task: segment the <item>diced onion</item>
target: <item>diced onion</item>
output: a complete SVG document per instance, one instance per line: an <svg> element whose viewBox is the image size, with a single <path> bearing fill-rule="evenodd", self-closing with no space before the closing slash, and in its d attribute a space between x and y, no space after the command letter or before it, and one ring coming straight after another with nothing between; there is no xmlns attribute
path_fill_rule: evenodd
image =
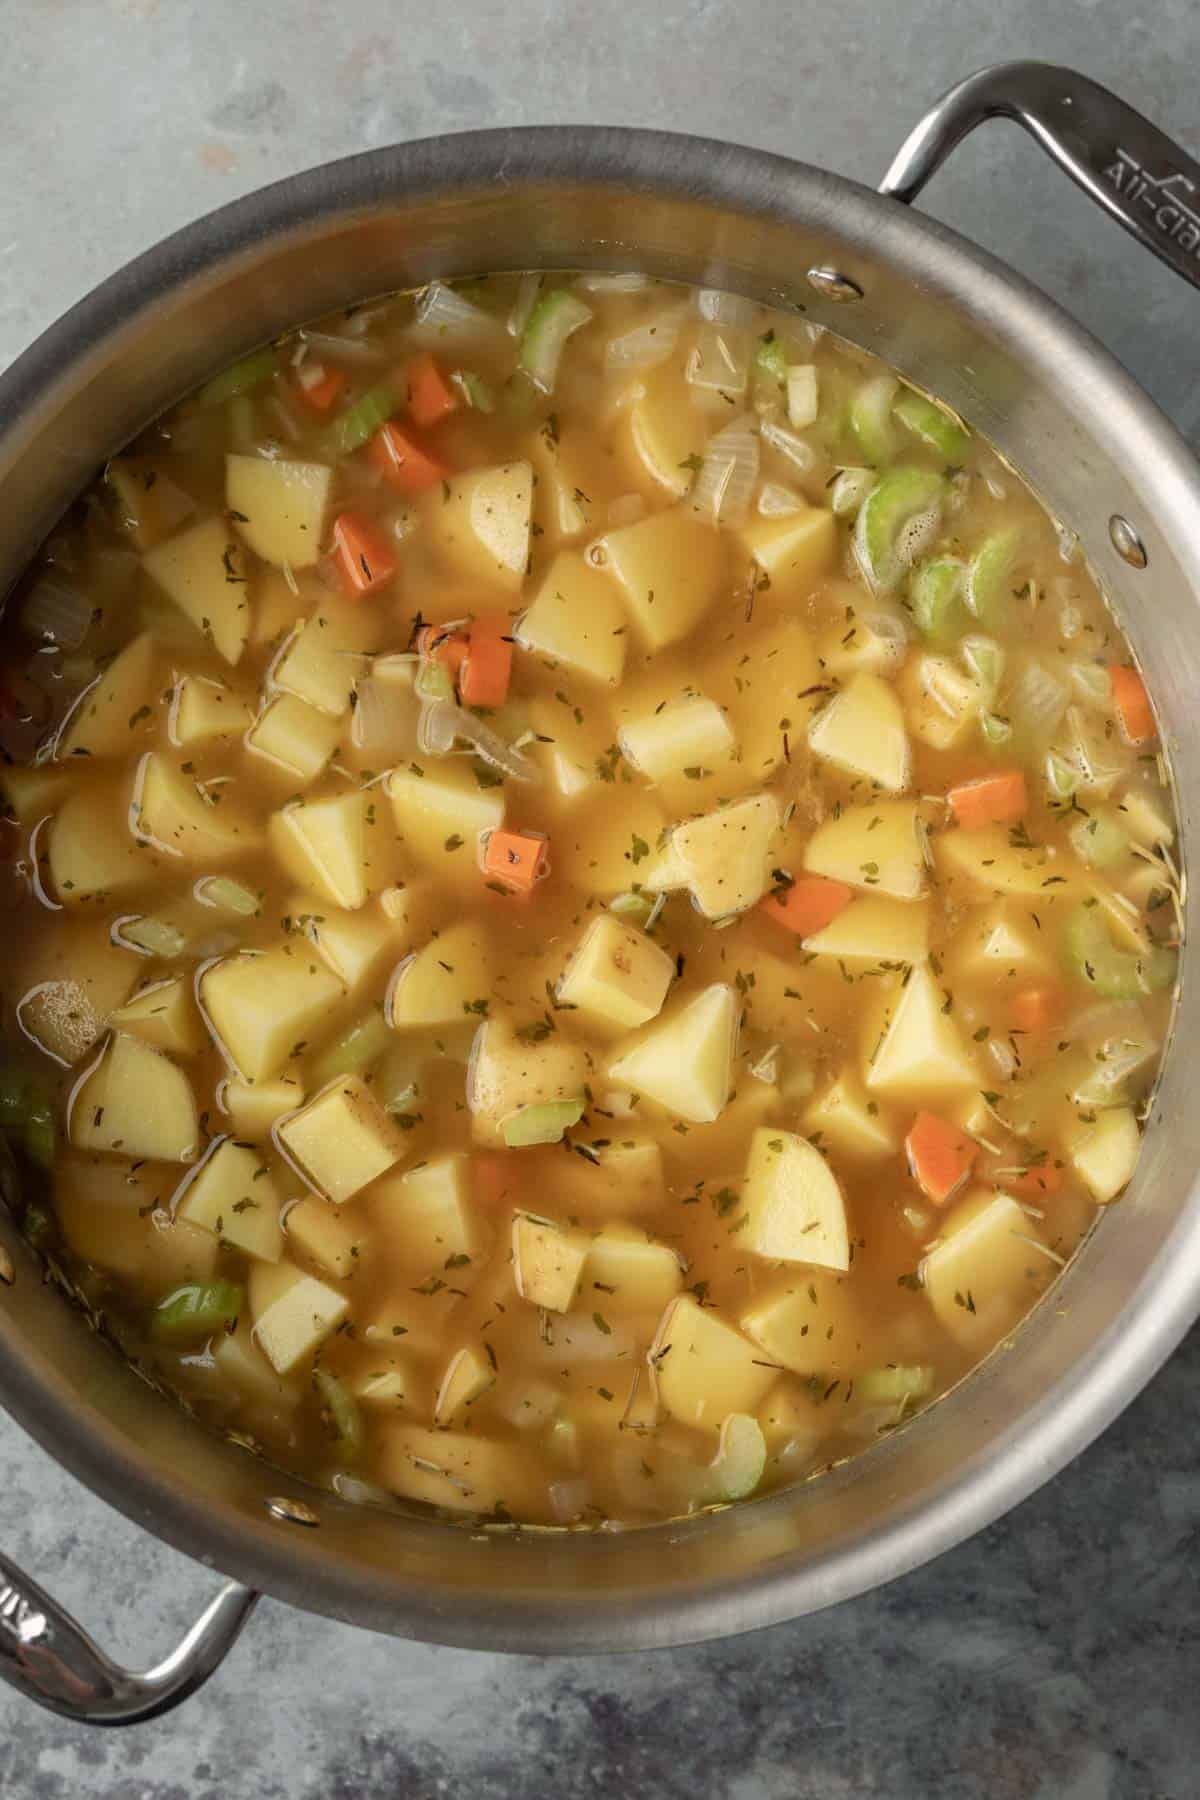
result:
<svg viewBox="0 0 1200 1800"><path fill-rule="evenodd" d="M911 641L912 631L909 618L901 606L888 607L875 604L860 612L859 616L865 628L877 639L889 645L894 645L900 652Z"/></svg>
<svg viewBox="0 0 1200 1800"><path fill-rule="evenodd" d="M1082 661L1073 661L1067 665L1067 673L1072 685L1081 698L1087 703L1101 709L1108 708L1111 698L1111 680L1107 669L1101 664Z"/></svg>
<svg viewBox="0 0 1200 1800"><path fill-rule="evenodd" d="M411 339L423 343L463 342L494 337L500 328L493 315L469 301L445 284L435 280L420 293L416 305L416 321L409 333Z"/></svg>
<svg viewBox="0 0 1200 1800"><path fill-rule="evenodd" d="M423 705L418 723L418 746L420 751L428 755L445 756L453 750L457 735L457 718L459 709L451 700L439 699Z"/></svg>
<svg viewBox="0 0 1200 1800"><path fill-rule="evenodd" d="M655 366L671 356L677 346L683 315L677 310L664 313L608 341L605 348L605 366L610 373L630 372Z"/></svg>
<svg viewBox="0 0 1200 1800"><path fill-rule="evenodd" d="M702 327L696 344L688 356L685 371L685 379L689 385L714 395L743 395L748 385L750 361L750 342L746 333L734 327L710 325Z"/></svg>
<svg viewBox="0 0 1200 1800"><path fill-rule="evenodd" d="M792 489L776 482L764 482L760 490L757 505L758 512L765 517L782 517L791 516L805 508L807 502Z"/></svg>
<svg viewBox="0 0 1200 1800"><path fill-rule="evenodd" d="M1030 737L1045 738L1052 734L1065 712L1069 698L1069 690L1039 662L1030 661L1015 679L1008 700L1007 710L1017 730Z"/></svg>
<svg viewBox="0 0 1200 1800"><path fill-rule="evenodd" d="M580 1477L550 1483L547 1489L551 1508L558 1523L567 1524L577 1520L587 1508L591 1499L591 1486L587 1480Z"/></svg>
<svg viewBox="0 0 1200 1800"><path fill-rule="evenodd" d="M963 638L960 647L962 659L968 668L990 695L995 693L1003 674L1006 658L1003 647L993 639L979 634L971 634Z"/></svg>
<svg viewBox="0 0 1200 1800"><path fill-rule="evenodd" d="M814 449L801 437L781 425L765 421L761 428L762 438L769 446L778 451L803 472L811 472L817 464L817 455Z"/></svg>
<svg viewBox="0 0 1200 1800"><path fill-rule="evenodd" d="M650 277L644 273L630 271L622 272L582 275L576 285L590 292L604 294L617 294L641 291L650 285Z"/></svg>
<svg viewBox="0 0 1200 1800"><path fill-rule="evenodd" d="M755 304L742 296L718 289L698 289L696 295L696 305L701 317L714 324L735 327L747 327L752 324L755 312Z"/></svg>
<svg viewBox="0 0 1200 1800"><path fill-rule="evenodd" d="M818 416L818 375L815 366L808 364L789 367L787 375L787 398L789 422L794 429L801 430L814 424Z"/></svg>
<svg viewBox="0 0 1200 1800"><path fill-rule="evenodd" d="M410 755L417 750L421 702L414 689L396 682L384 681L368 676L360 679L356 687L356 701L351 726L352 742L362 751L388 759Z"/></svg>
<svg viewBox="0 0 1200 1800"><path fill-rule="evenodd" d="M66 581L53 575L47 575L37 582L27 597L21 613L21 626L34 639L43 638L65 650L77 649L87 634L92 616L92 602Z"/></svg>
<svg viewBox="0 0 1200 1800"><path fill-rule="evenodd" d="M760 447L752 415L741 415L713 437L706 447L691 493L691 505L715 524L737 526L744 523L759 475Z"/></svg>
<svg viewBox="0 0 1200 1800"><path fill-rule="evenodd" d="M542 779L541 772L534 764L508 744L491 726L449 700L439 699L423 704L418 723L418 749L425 754L439 756L450 755L459 739L467 743L475 754L505 776L526 783L539 783Z"/></svg>
<svg viewBox="0 0 1200 1800"><path fill-rule="evenodd" d="M377 365L386 360L385 353L378 344L369 343L360 337L349 337L307 329L302 334L304 344L313 350L340 360L363 366ZM301 384L306 385L302 375Z"/></svg>
<svg viewBox="0 0 1200 1800"><path fill-rule="evenodd" d="M855 517L879 478L875 471L868 468L851 467L841 469L833 483L830 495L831 507L836 517Z"/></svg>

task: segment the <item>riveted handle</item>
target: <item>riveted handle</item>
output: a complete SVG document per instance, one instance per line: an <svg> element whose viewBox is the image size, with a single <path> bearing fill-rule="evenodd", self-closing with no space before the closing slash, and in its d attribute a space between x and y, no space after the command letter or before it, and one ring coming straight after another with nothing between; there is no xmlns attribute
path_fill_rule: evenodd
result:
<svg viewBox="0 0 1200 1800"><path fill-rule="evenodd" d="M142 1674L127 1671L111 1661L75 1621L45 1591L0 1554L0 1677L22 1694L59 1715L85 1724L122 1725L138 1723L167 1712L197 1690L212 1674L234 1644L259 1595L233 1582L224 1587L178 1646L164 1661Z"/></svg>
<svg viewBox="0 0 1200 1800"><path fill-rule="evenodd" d="M914 129L899 150L879 187L882 194L910 203L961 140L980 123L996 117L1012 119L1024 127L1079 186L1145 246L1193 285L1200 288L1200 164L1141 114L1104 87L1073 70L1035 62L1016 62L983 69L951 88Z"/></svg>

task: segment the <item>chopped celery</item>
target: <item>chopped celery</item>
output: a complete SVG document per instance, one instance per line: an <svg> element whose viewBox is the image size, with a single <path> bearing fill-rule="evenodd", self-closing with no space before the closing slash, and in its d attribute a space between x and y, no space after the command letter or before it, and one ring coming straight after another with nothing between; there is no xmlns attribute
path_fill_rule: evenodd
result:
<svg viewBox="0 0 1200 1800"><path fill-rule="evenodd" d="M910 465L898 465L885 474L863 504L856 523L854 542L856 556L868 583L878 591L891 590L929 543L937 529L945 487L943 479L932 471Z"/></svg>
<svg viewBox="0 0 1200 1800"><path fill-rule="evenodd" d="M1114 943L1099 905L1083 903L1074 910L1068 919L1065 934L1065 950L1068 966L1073 974L1104 999L1131 1000L1169 988L1175 977L1177 957L1173 951L1157 946L1142 954L1120 950Z"/></svg>
<svg viewBox="0 0 1200 1800"><path fill-rule="evenodd" d="M322 1403L322 1411L331 1433L344 1453L351 1457L356 1456L362 1447L363 1433L361 1413L355 1401L341 1381L329 1371L319 1367L313 1371L313 1381Z"/></svg>
<svg viewBox="0 0 1200 1800"><path fill-rule="evenodd" d="M1026 531L1022 525L1003 528L988 537L972 559L967 572L965 599L969 609L989 631L1002 630L1011 619L1012 576L1026 543Z"/></svg>
<svg viewBox="0 0 1200 1800"><path fill-rule="evenodd" d="M977 634L973 634L963 638L960 647L960 653L964 663L990 698L996 694L1006 663L1006 653L1002 646L993 639Z"/></svg>
<svg viewBox="0 0 1200 1800"><path fill-rule="evenodd" d="M909 597L914 620L919 631L934 642L948 642L958 637L966 621L963 593L965 566L958 558L938 557L921 565L914 573L910 584Z"/></svg>
<svg viewBox="0 0 1200 1800"><path fill-rule="evenodd" d="M1072 846L1081 860L1093 867L1104 868L1113 865L1129 854L1130 838L1109 809L1097 809L1087 816L1075 820L1068 834Z"/></svg>
<svg viewBox="0 0 1200 1800"><path fill-rule="evenodd" d="M649 917L653 906L653 898L647 894L627 891L617 894L609 903L609 910L620 916L644 924Z"/></svg>
<svg viewBox="0 0 1200 1800"><path fill-rule="evenodd" d="M854 518L877 482L876 472L870 469L855 467L847 467L840 470L833 482L830 492L830 505L836 517Z"/></svg>
<svg viewBox="0 0 1200 1800"><path fill-rule="evenodd" d="M782 385L786 381L788 369L787 351L781 341L772 330L762 338L755 353L753 367L755 375Z"/></svg>
<svg viewBox="0 0 1200 1800"><path fill-rule="evenodd" d="M541 296L531 314L520 341L520 365L539 389L546 393L553 392L563 349L569 337L592 319L592 310L565 289L553 289Z"/></svg>
<svg viewBox="0 0 1200 1800"><path fill-rule="evenodd" d="M385 378L364 392L333 421L325 438L325 452L332 458L348 455L360 448L398 409L400 401L393 383Z"/></svg>
<svg viewBox="0 0 1200 1800"><path fill-rule="evenodd" d="M485 413L492 413L496 406L495 394L490 384L474 371L464 370L455 370L450 378L462 394L468 406Z"/></svg>
<svg viewBox="0 0 1200 1800"><path fill-rule="evenodd" d="M157 1341L172 1343L194 1342L234 1328L243 1306L243 1292L239 1285L222 1278L211 1282L187 1284L172 1291L160 1301L151 1316L151 1334Z"/></svg>
<svg viewBox="0 0 1200 1800"><path fill-rule="evenodd" d="M856 1391L861 1398L871 1402L904 1402L928 1396L933 1391L935 1377L933 1367L926 1365L907 1366L899 1365L888 1365L863 1371L856 1379Z"/></svg>
<svg viewBox="0 0 1200 1800"><path fill-rule="evenodd" d="M586 1109L586 1099L582 1096L572 1099L533 1104L520 1107L503 1121L503 1134L506 1146L514 1148L557 1142L570 1127L578 1123Z"/></svg>
<svg viewBox="0 0 1200 1800"><path fill-rule="evenodd" d="M899 384L896 377L884 374L869 379L859 387L852 400L850 410L850 424L853 433L869 462L878 467L890 460L895 450L896 436L892 423L892 410Z"/></svg>
<svg viewBox="0 0 1200 1800"><path fill-rule="evenodd" d="M1059 801L1069 800L1075 792L1078 784L1078 772L1066 758L1051 750L1046 757L1045 769L1047 789L1052 799Z"/></svg>
<svg viewBox="0 0 1200 1800"><path fill-rule="evenodd" d="M277 360L274 348L266 347L249 355L221 372L201 388L197 397L202 406L216 405L251 391L271 377L276 372Z"/></svg>
<svg viewBox="0 0 1200 1800"><path fill-rule="evenodd" d="M711 1479L713 1492L705 1497L712 1501L730 1501L744 1498L753 1492L762 1478L766 1460L766 1446L761 1427L752 1415L735 1413L727 1416L722 1425L717 1453L706 1472Z"/></svg>
<svg viewBox="0 0 1200 1800"><path fill-rule="evenodd" d="M373 1009L337 1038L316 1060L312 1072L320 1085L346 1074L361 1074L396 1042L379 1009Z"/></svg>
<svg viewBox="0 0 1200 1800"><path fill-rule="evenodd" d="M146 951L151 955L165 959L173 958L181 954L185 947L187 940L183 932L176 927L156 919L152 915L125 921L116 933L118 939Z"/></svg>
<svg viewBox="0 0 1200 1800"><path fill-rule="evenodd" d="M914 390L906 388L895 405L895 415L914 435L953 465L961 465L969 448L970 438L964 427L941 406Z"/></svg>
<svg viewBox="0 0 1200 1800"><path fill-rule="evenodd" d="M248 917L257 914L260 908L259 898L253 891L240 882L225 876L204 877L195 884L194 893L202 902L215 908Z"/></svg>
<svg viewBox="0 0 1200 1800"><path fill-rule="evenodd" d="M1011 742L1013 735L1012 723L1000 715L986 711L980 718L980 729L985 741L990 747L998 748Z"/></svg>

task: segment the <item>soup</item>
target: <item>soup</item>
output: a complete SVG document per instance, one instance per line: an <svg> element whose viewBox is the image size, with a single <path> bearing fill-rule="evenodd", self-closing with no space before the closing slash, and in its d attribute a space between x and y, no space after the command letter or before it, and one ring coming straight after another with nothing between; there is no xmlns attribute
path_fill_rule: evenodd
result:
<svg viewBox="0 0 1200 1800"><path fill-rule="evenodd" d="M628 276L511 276L406 294L303 330L221 374L115 459L54 536L6 612L1 703L9 815L2 978L8 1042L0 1115L21 1179L24 1228L130 1356L215 1428L350 1496L561 1526L651 1522L807 1477L903 1424L1006 1338L1131 1177L1172 1005L1179 912L1173 810L1146 690L1074 544L994 453L937 404L798 316Z"/></svg>

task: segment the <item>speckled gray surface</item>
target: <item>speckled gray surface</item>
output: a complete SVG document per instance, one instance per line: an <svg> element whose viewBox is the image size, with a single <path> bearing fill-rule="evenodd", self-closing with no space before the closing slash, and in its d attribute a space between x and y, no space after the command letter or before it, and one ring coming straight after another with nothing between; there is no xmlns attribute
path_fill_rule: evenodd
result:
<svg viewBox="0 0 1200 1800"><path fill-rule="evenodd" d="M0 1696L0 1793L15 1800L327 1800L639 1795L689 1800L1191 1800L1200 1793L1200 1439L1196 1403L1200 1338L1197 1334L1104 1439L1047 1489L973 1542L880 1593L810 1621L731 1642L635 1659L515 1660L393 1643L265 1604L221 1674L175 1721L94 1736ZM875 0L665 0L644 10L592 0L463 0L439 7L388 0L5 0L0 108L5 125L0 202L0 366L106 272L190 217L263 182L325 158L407 136L483 123L576 120L645 123L739 138L872 180L921 108L952 79L986 61L1025 55L1072 62L1118 88L1198 153L1200 113L1194 78L1200 31L1194 0L1006 0L909 0L882 8ZM1099 219L1018 134L998 126L970 141L927 196L930 210L1014 261L1099 334L1194 436L1200 425L1194 351L1200 299ZM102 1508L0 1417L0 1544L75 1607L116 1652L134 1661L161 1655L211 1592L213 1578Z"/></svg>

